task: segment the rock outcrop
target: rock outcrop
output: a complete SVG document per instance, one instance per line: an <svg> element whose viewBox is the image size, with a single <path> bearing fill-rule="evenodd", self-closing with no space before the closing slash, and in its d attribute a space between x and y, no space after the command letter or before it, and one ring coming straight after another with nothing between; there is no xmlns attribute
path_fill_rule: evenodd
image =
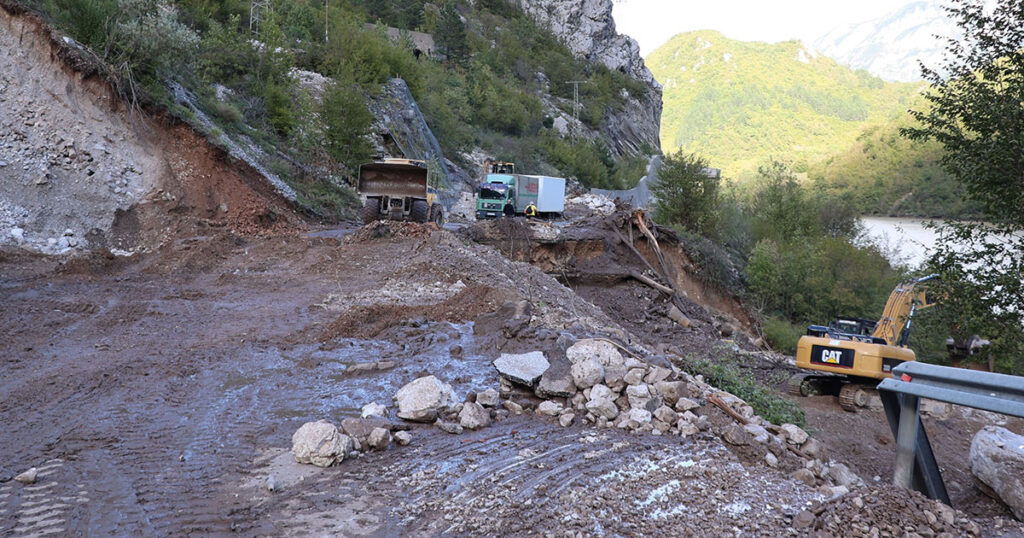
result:
<svg viewBox="0 0 1024 538"><path fill-rule="evenodd" d="M646 148L660 148L659 130L662 107L662 88L644 63L635 39L617 33L612 14L613 0L522 0L520 4L525 12L540 24L547 27L578 57L599 63L642 82L647 88L645 95L629 95L623 110L611 113L613 117L604 123L602 131L616 155L639 154Z"/></svg>

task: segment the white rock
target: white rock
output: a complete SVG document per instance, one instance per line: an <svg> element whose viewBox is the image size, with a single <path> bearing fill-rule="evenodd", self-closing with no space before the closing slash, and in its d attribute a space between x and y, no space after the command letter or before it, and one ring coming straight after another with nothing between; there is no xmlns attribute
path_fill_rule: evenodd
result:
<svg viewBox="0 0 1024 538"><path fill-rule="evenodd" d="M675 404L675 409L680 412L686 412L696 408L701 407L699 403L689 398L680 398Z"/></svg>
<svg viewBox="0 0 1024 538"><path fill-rule="evenodd" d="M770 467L777 467L778 463L778 459L772 452L768 451L765 455L765 460L766 464Z"/></svg>
<svg viewBox="0 0 1024 538"><path fill-rule="evenodd" d="M530 353L520 354L503 354L492 363L501 376L511 381L533 387L546 370L551 366L541 351L535 351Z"/></svg>
<svg viewBox="0 0 1024 538"><path fill-rule="evenodd" d="M472 402L466 402L459 414L460 425L464 428L474 430L488 426L491 421L489 412L480 405Z"/></svg>
<svg viewBox="0 0 1024 538"><path fill-rule="evenodd" d="M744 428L753 438L754 442L762 444L767 443L771 437L770 433L763 427L757 424L745 424Z"/></svg>
<svg viewBox="0 0 1024 538"><path fill-rule="evenodd" d="M644 408L651 399L650 387L646 384L640 384L638 385L629 385L626 389L626 394L631 408Z"/></svg>
<svg viewBox="0 0 1024 538"><path fill-rule="evenodd" d="M398 444L403 446L408 445L411 441L412 437L410 433L406 431L399 431L394 433L393 437Z"/></svg>
<svg viewBox="0 0 1024 538"><path fill-rule="evenodd" d="M652 385L655 383L666 380L671 374L671 370L657 366L653 366L644 378L644 382Z"/></svg>
<svg viewBox="0 0 1024 538"><path fill-rule="evenodd" d="M580 361L572 365L571 369L571 373L574 383L578 389L583 389L588 388L600 383L604 380L604 368L597 359L589 358Z"/></svg>
<svg viewBox="0 0 1024 538"><path fill-rule="evenodd" d="M561 426L566 427L570 426L575 418L576 415L573 413L567 413L559 416L559 422Z"/></svg>
<svg viewBox="0 0 1024 538"><path fill-rule="evenodd" d="M14 480L20 483L25 484L32 484L36 482L38 475L38 468L33 467L20 474L14 477Z"/></svg>
<svg viewBox="0 0 1024 538"><path fill-rule="evenodd" d="M613 420L618 416L619 412L618 408L612 400L608 399L597 399L595 400L590 400L585 406L588 411L598 417L603 417L609 420Z"/></svg>
<svg viewBox="0 0 1024 538"><path fill-rule="evenodd" d="M24 241L24 230L18 227L14 227L9 232L11 236L16 242L20 243Z"/></svg>
<svg viewBox="0 0 1024 538"><path fill-rule="evenodd" d="M486 407L497 407L500 402L500 398L498 392L492 388L481 392L477 393L476 402L480 405Z"/></svg>
<svg viewBox="0 0 1024 538"><path fill-rule="evenodd" d="M655 410L654 415L657 419L667 424L674 424L678 419L678 413L667 406L664 405Z"/></svg>
<svg viewBox="0 0 1024 538"><path fill-rule="evenodd" d="M643 383L643 379L647 371L643 368L633 368L628 370L624 377L625 382L630 385L637 385Z"/></svg>
<svg viewBox="0 0 1024 538"><path fill-rule="evenodd" d="M589 389L589 400L602 399L606 399L613 400L615 397L613 391L607 386L598 383Z"/></svg>
<svg viewBox="0 0 1024 538"><path fill-rule="evenodd" d="M387 409L384 405L374 402L363 406L361 410L361 418L375 417L387 417Z"/></svg>
<svg viewBox="0 0 1024 538"><path fill-rule="evenodd" d="M405 385L396 393L395 398L399 408L398 417L406 420L422 422L431 422L436 419L439 411L453 401L454 397L451 387L432 375L419 378Z"/></svg>
<svg viewBox="0 0 1024 538"><path fill-rule="evenodd" d="M296 431L292 438L292 453L297 463L311 464L322 467L327 467L343 461L345 456L352 448L352 441L348 436L339 432L336 426L324 420L306 423Z"/></svg>
<svg viewBox="0 0 1024 538"><path fill-rule="evenodd" d="M385 450L391 441L391 435L389 429L378 427L372 430L368 437L367 442L370 448L378 450Z"/></svg>
<svg viewBox="0 0 1024 538"><path fill-rule="evenodd" d="M643 425L648 424L652 421L652 414L645 409L639 408L634 408L629 411L628 415L629 427L633 429L637 429Z"/></svg>
<svg viewBox="0 0 1024 538"><path fill-rule="evenodd" d="M780 426L781 428L786 434L787 439L790 444L801 445L808 440L808 434L798 426L786 423Z"/></svg>
<svg viewBox="0 0 1024 538"><path fill-rule="evenodd" d="M698 426L684 419L679 419L676 424L676 428L679 430L680 435L685 437L687 436L696 434L700 432Z"/></svg>
<svg viewBox="0 0 1024 538"><path fill-rule="evenodd" d="M566 350L566 356L570 362L574 364L589 359L595 359L602 367L615 366L623 366L624 360L618 349L611 343L605 340L595 339L584 339L576 342Z"/></svg>
<svg viewBox="0 0 1024 538"><path fill-rule="evenodd" d="M845 464L839 463L832 463L827 468L825 472L834 482L838 486L845 486L852 487L864 485L864 481L849 469Z"/></svg>
<svg viewBox="0 0 1024 538"><path fill-rule="evenodd" d="M559 414L563 409L562 405L553 401L547 400L540 403L537 408L537 413L550 416L555 416Z"/></svg>
<svg viewBox="0 0 1024 538"><path fill-rule="evenodd" d="M1024 520L1024 436L1015 434L1005 428L994 426L987 426L974 435L970 449L970 461L972 474L991 488L1010 509L1018 519Z"/></svg>

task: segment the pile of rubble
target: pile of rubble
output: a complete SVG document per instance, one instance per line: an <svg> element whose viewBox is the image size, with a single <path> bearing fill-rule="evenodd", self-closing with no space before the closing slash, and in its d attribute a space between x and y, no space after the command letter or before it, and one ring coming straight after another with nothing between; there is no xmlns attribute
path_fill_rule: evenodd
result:
<svg viewBox="0 0 1024 538"><path fill-rule="evenodd" d="M450 385L430 374L404 385L395 395L396 417L406 422L390 422L387 407L373 402L363 408L362 418L343 419L340 428L324 421L304 424L293 438L293 453L298 461L327 467L361 451L386 449L393 440L404 445L411 441L408 422L429 423L448 433L456 434L488 427L492 422L529 412L556 420L563 427L584 424L599 428L612 428L653 435L714 436L768 466L789 472L791 477L819 491L825 498L835 498L865 483L844 464L826 461L822 445L795 424L774 425L755 414L753 408L737 396L719 390L674 367L655 366L637 358L607 339L583 339L565 347L565 356L549 358L541 351L519 354L503 354L492 363L500 377L500 391L493 388L470 394L460 404ZM711 420L710 412L717 407L730 419L724 424Z"/></svg>

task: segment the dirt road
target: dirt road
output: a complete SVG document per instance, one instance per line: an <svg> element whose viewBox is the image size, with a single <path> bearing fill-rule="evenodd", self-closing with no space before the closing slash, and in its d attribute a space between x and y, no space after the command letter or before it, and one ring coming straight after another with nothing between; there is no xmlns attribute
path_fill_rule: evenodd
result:
<svg viewBox="0 0 1024 538"><path fill-rule="evenodd" d="M556 350L559 334L569 331L578 337L625 333L621 326L603 311L540 271L448 233L412 227L395 231L361 230L345 240L299 235L248 239L230 234L180 239L152 255L125 258L98 256L66 260L6 253L0 259L0 353L5 371L0 384L0 533L7 535L252 535L565 534L776 535L796 532L792 518L825 499L817 490L789 478L792 468L774 469L727 448L713 432L682 438L558 424L535 415L510 416L481 431L452 436L430 425L411 425L412 444L371 453L329 469L297 465L289 453L291 434L305 421L357 417L361 406L372 401L388 405L398 388L422 374L433 374L452 384L459 397L499 384L490 362L502 351ZM514 337L506 339L495 313L507 302L525 299L534 301L533 320ZM32 465L40 469L40 481L30 486L9 479Z"/></svg>

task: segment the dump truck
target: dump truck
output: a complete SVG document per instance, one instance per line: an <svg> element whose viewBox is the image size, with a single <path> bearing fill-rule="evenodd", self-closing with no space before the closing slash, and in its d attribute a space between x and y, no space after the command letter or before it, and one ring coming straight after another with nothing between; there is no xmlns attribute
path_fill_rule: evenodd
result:
<svg viewBox="0 0 1024 538"><path fill-rule="evenodd" d="M558 216L564 211L566 179L562 178L534 175L490 173L477 190L477 209L476 214L478 219L495 218L504 216L509 217L525 214L527 205L535 204L538 216L545 217Z"/></svg>
<svg viewBox="0 0 1024 538"><path fill-rule="evenodd" d="M358 191L365 199L362 211L364 225L379 220L406 220L423 223L428 222L443 224L443 207L438 201L438 190L428 184L428 169L424 161L405 159L385 159L381 161L360 165L358 180Z"/></svg>

